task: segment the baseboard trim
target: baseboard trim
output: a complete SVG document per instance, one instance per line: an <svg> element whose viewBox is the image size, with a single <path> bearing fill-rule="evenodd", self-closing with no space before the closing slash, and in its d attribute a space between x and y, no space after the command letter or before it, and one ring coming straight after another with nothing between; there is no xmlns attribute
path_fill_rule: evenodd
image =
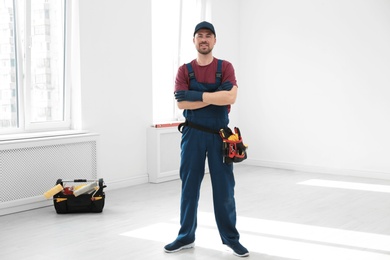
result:
<svg viewBox="0 0 390 260"><path fill-rule="evenodd" d="M382 172L371 171L350 169L342 169L326 167L317 166L309 165L303 165L283 162L263 161L264 160L248 159L242 162L247 165L258 166L270 168L275 168L288 170L305 172L312 173L328 174L337 175L358 177L379 179L386 180L390 180L390 173Z"/></svg>
<svg viewBox="0 0 390 260"><path fill-rule="evenodd" d="M179 170L175 170L171 171L165 172L160 172L158 175L153 177L149 176L149 182L152 183L159 183L169 181L176 180L180 178L179 175Z"/></svg>
<svg viewBox="0 0 390 260"><path fill-rule="evenodd" d="M105 183L107 186L106 190L114 190L118 189L125 188L137 185L142 184L148 183L149 179L148 175L147 174L143 174L130 178L117 180L109 181L105 181Z"/></svg>
<svg viewBox="0 0 390 260"><path fill-rule="evenodd" d="M43 195L42 196L38 196L27 198L6 202L1 203L0 208L0 216L31 210L44 207L52 206L53 204L53 200L51 199L45 199Z"/></svg>

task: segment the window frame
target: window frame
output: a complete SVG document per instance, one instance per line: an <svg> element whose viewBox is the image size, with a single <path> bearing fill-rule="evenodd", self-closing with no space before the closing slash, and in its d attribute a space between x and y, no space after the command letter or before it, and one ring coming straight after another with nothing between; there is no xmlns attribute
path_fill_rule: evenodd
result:
<svg viewBox="0 0 390 260"><path fill-rule="evenodd" d="M62 73L62 104L63 108L62 115L62 120L57 121L31 122L31 91L28 91L31 81L31 52L29 46L31 43L31 37L32 11L31 5L33 0L24 0L25 10L22 10L23 6L18 0L13 0L13 23L15 52L16 86L16 105L17 109L16 118L17 122L15 127L5 128L0 128L0 136L5 135L38 132L43 132L71 130L72 126L71 113L72 110L70 69L71 57L72 9L72 0L63 0L63 36L63 48L61 52L63 56ZM21 34L23 33L19 23L25 19L25 31L23 36ZM22 43L22 37L26 38L26 43ZM25 65L23 60L25 54ZM24 18L19 17L24 14Z"/></svg>

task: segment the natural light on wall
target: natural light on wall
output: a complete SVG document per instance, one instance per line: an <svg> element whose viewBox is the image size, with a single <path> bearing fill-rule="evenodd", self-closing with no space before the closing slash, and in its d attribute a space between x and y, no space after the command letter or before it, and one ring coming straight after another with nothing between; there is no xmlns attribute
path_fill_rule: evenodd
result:
<svg viewBox="0 0 390 260"><path fill-rule="evenodd" d="M182 118L181 111L177 109L173 94L175 78L179 66L192 60L196 57L196 52L192 41L194 28L197 23L203 20L207 20L211 21L211 11L207 0L176 0L168 1L152 0L152 65L153 103L153 123L159 123L176 121Z"/></svg>

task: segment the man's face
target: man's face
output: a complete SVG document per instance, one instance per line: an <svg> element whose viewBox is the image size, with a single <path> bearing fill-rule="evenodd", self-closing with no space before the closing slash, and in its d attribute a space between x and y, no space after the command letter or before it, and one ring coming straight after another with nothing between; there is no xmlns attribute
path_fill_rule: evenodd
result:
<svg viewBox="0 0 390 260"><path fill-rule="evenodd" d="M200 29L195 35L193 41L198 52L202 54L208 54L212 51L214 46L216 42L216 40L215 36L210 30L206 29Z"/></svg>

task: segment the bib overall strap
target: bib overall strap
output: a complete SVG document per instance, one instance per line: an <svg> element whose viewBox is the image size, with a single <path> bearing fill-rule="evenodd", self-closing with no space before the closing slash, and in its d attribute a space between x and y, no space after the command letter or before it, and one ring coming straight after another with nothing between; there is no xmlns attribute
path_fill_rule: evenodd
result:
<svg viewBox="0 0 390 260"><path fill-rule="evenodd" d="M224 61L219 59L218 62L216 76L216 84L218 87L221 83L222 79L222 62Z"/></svg>
<svg viewBox="0 0 390 260"><path fill-rule="evenodd" d="M190 83L192 80L196 80L195 77L195 75L193 69L191 65L191 63L187 63L186 65L188 70L188 75Z"/></svg>

